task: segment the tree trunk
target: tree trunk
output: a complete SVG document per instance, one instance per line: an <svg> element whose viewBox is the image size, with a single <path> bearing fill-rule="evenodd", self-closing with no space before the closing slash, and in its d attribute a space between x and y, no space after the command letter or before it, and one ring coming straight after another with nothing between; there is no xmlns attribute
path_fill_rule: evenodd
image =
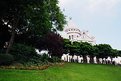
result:
<svg viewBox="0 0 121 81"><path fill-rule="evenodd" d="M87 63L87 59L85 55L83 55L83 59L84 63Z"/></svg>
<svg viewBox="0 0 121 81"><path fill-rule="evenodd" d="M19 20L20 19L15 20L17 19L14 20L14 26L13 24L12 28L11 32L12 30L11 35L11 36L10 40L8 44L9 44L7 48L6 53L7 55L9 53L12 46L14 42L15 34L15 30L18 24Z"/></svg>
<svg viewBox="0 0 121 81"><path fill-rule="evenodd" d="M90 56L90 63L94 63L94 59L93 61L94 56Z"/></svg>
<svg viewBox="0 0 121 81"><path fill-rule="evenodd" d="M12 28L12 32L11 36L8 47L7 46L6 54L8 54L13 44L15 35L15 32Z"/></svg>

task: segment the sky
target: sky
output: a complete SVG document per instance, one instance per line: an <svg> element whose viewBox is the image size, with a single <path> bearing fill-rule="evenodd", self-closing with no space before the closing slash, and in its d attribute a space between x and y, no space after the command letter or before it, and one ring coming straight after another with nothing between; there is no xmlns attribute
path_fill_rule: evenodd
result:
<svg viewBox="0 0 121 81"><path fill-rule="evenodd" d="M59 0L59 5L61 9L65 15L68 21L71 17L73 22L74 23L78 26L80 30L87 30L95 37L97 45L98 44L109 44L115 49L121 50L121 36L120 38L121 32L121 0Z"/></svg>

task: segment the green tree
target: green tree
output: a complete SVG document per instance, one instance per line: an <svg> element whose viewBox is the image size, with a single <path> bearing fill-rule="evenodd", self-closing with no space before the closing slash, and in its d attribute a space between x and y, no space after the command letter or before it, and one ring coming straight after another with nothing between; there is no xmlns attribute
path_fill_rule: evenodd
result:
<svg viewBox="0 0 121 81"><path fill-rule="evenodd" d="M85 63L86 61L86 55L90 55L92 59L94 57L94 53L92 52L94 52L94 48L93 47L90 43L86 42L81 42L80 45L80 53L84 58Z"/></svg>
<svg viewBox="0 0 121 81"><path fill-rule="evenodd" d="M71 41L68 39L64 39L63 47L64 51L65 54L70 53Z"/></svg>
<svg viewBox="0 0 121 81"><path fill-rule="evenodd" d="M119 52L117 49L112 49L111 52L110 56L113 57L114 57L118 56Z"/></svg>
<svg viewBox="0 0 121 81"><path fill-rule="evenodd" d="M121 56L121 50L118 50L118 56Z"/></svg>
<svg viewBox="0 0 121 81"><path fill-rule="evenodd" d="M38 37L44 36L42 35L45 34L50 31L62 30L64 25L66 21L65 22L65 17L62 13L58 5L58 0L1 0L0 3L1 3L0 7L1 11L0 18L1 16L0 21L4 21L3 23L7 22L7 26L10 26L10 29L11 37L9 41L9 45L7 49L6 53L8 53L14 41L15 35L17 34L21 35L22 33L24 37L30 39L32 39L37 36ZM8 6L3 6L6 5ZM26 44L26 41L25 42Z"/></svg>
<svg viewBox="0 0 121 81"><path fill-rule="evenodd" d="M24 7L22 6L25 5L24 1L23 0L19 1L21 0L1 0L0 3L1 3L0 10L1 8L0 21L2 21L1 25L2 24L6 23L6 27L7 25L9 28L9 30L11 34L11 38L10 38L8 47L6 53L8 53L13 43L15 35L15 33L18 33L18 29L19 29L19 33L20 31L19 27L20 28L21 28L26 24L22 24L20 23L24 23L24 12L22 11Z"/></svg>
<svg viewBox="0 0 121 81"><path fill-rule="evenodd" d="M76 42L71 43L70 50L70 54L73 55L79 55L80 51L80 43L75 41Z"/></svg>
<svg viewBox="0 0 121 81"><path fill-rule="evenodd" d="M79 53L80 49L80 43L75 41L76 42L72 42L68 39L64 39L64 44L63 49L64 47L64 51L67 55L67 53L70 53L70 55L75 55L73 54L78 55L79 55L80 51Z"/></svg>
<svg viewBox="0 0 121 81"><path fill-rule="evenodd" d="M93 55L97 57L98 57L99 53L99 49L95 44L93 47Z"/></svg>
<svg viewBox="0 0 121 81"><path fill-rule="evenodd" d="M99 52L98 57L102 58L106 58L107 56L111 56L111 52L112 48L109 44L100 44L95 46L99 49Z"/></svg>

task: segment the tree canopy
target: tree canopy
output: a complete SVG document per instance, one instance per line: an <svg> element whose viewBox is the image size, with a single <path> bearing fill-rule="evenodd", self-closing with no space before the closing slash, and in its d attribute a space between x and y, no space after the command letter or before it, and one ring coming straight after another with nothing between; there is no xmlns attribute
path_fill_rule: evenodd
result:
<svg viewBox="0 0 121 81"><path fill-rule="evenodd" d="M72 55L76 54L77 55L81 55L85 56L88 55L93 58L95 56L97 56L99 58L106 58L108 56L115 57L116 56L120 56L120 50L114 49L108 44L101 44L93 45L87 42L76 42L76 41L72 43L72 42L67 39L64 39L64 47L63 47L65 51L65 53L70 53Z"/></svg>
<svg viewBox="0 0 121 81"><path fill-rule="evenodd" d="M0 18L0 29L2 30L6 28L2 26L4 24L9 28L5 30L7 31L5 32L9 31L10 37L8 40L2 42L10 42L9 43L7 52L8 51L9 53L10 47L12 46L15 37L20 40L25 43L27 42L24 40L22 41L21 38L22 37L27 40L28 39L32 39L36 37L41 37L45 34L51 31L54 32L58 30L62 30L66 21L65 22L65 17L60 9L58 5L58 0L1 0L0 3L0 11L1 9ZM5 34L4 33L0 33L1 34ZM16 36L17 34L18 36L18 37ZM2 39L0 40L2 41ZM2 45L1 47L3 47ZM1 36L3 35L0 35Z"/></svg>

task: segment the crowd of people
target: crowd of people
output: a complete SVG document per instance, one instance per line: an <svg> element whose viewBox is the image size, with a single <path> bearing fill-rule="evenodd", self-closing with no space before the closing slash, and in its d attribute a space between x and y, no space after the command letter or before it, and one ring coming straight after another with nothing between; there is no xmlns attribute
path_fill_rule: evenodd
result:
<svg viewBox="0 0 121 81"><path fill-rule="evenodd" d="M101 64L108 64L121 65L121 57L120 56L114 57L113 58L109 56L106 58L99 58L95 56L94 56L91 61L91 57L88 55L87 55L84 57L81 55L82 56L74 55L73 56L68 54L63 54L61 58L61 60L65 61L66 62L71 62L84 63L88 63Z"/></svg>

